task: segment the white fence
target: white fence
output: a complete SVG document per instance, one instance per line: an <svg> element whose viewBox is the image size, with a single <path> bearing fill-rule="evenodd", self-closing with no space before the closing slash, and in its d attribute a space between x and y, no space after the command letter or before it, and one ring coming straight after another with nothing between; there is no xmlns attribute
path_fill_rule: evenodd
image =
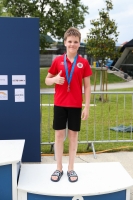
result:
<svg viewBox="0 0 133 200"><path fill-rule="evenodd" d="M91 146L95 155L94 143L106 143L123 142L121 143L129 142L133 142L133 92L91 92L91 101L90 112L88 120L82 121L81 126L81 131L79 132L78 143L81 144L87 144L88 148L91 144ZM40 92L41 98L41 145L51 145L51 149L54 144L54 131L52 127L53 119L53 100L54 92ZM99 96L103 95L103 101L99 101Z"/></svg>

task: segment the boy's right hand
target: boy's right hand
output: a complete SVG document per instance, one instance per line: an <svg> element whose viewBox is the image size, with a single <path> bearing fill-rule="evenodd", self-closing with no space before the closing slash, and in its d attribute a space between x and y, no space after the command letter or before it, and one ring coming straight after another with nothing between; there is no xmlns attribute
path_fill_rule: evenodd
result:
<svg viewBox="0 0 133 200"><path fill-rule="evenodd" d="M62 77L61 78L62 70L58 73L59 74L54 77L55 80L53 81L57 84L63 85L65 81L65 79L66 78Z"/></svg>

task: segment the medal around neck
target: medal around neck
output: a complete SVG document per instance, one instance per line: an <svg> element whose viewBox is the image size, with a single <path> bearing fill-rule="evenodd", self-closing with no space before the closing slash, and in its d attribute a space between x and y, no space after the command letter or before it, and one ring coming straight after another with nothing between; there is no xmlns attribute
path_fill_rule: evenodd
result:
<svg viewBox="0 0 133 200"><path fill-rule="evenodd" d="M75 68L78 56L78 55L75 56L74 61L72 65L72 68L70 72L70 76L68 73L68 66L66 60L66 53L64 56L64 64L66 75L67 81L68 83L67 92L70 92L70 85L74 71L74 67Z"/></svg>

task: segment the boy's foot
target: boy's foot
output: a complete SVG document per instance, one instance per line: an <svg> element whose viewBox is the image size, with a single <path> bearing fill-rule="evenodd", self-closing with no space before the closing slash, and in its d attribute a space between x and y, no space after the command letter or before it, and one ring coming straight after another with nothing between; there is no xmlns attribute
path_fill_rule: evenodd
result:
<svg viewBox="0 0 133 200"><path fill-rule="evenodd" d="M75 171L71 170L72 171L67 172L68 179L70 182L74 182L78 181L78 176Z"/></svg>
<svg viewBox="0 0 133 200"><path fill-rule="evenodd" d="M58 182L61 178L63 174L63 170L62 172L58 170L56 170L51 176L51 181L56 182Z"/></svg>

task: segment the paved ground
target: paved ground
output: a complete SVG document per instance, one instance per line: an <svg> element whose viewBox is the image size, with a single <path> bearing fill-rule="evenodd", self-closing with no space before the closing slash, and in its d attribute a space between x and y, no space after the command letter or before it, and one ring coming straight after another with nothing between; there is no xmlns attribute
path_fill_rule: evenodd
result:
<svg viewBox="0 0 133 200"><path fill-rule="evenodd" d="M122 89L127 88L133 88L133 80L130 80L132 81L121 83L109 84L107 85L107 89L109 90L112 89L110 90L115 89L119 89L124 88ZM45 91L46 92L51 91L52 92L55 90L52 88L45 88L47 89L42 89L39 91L44 92ZM100 90L100 85L96 85L96 90ZM94 86L91 86L91 90L94 91Z"/></svg>
<svg viewBox="0 0 133 200"><path fill-rule="evenodd" d="M75 163L81 163L88 162L86 163L99 162L120 162L121 164L133 179L133 152L116 152L114 153L105 153L97 154L97 158L95 159L93 156L93 154L83 155L77 155L75 161ZM47 164L54 163L55 165L56 161L54 160L54 156L42 156L42 163L49 163ZM63 163L68 163L68 156L63 156ZM133 187L131 187L131 195L130 200L133 200Z"/></svg>

